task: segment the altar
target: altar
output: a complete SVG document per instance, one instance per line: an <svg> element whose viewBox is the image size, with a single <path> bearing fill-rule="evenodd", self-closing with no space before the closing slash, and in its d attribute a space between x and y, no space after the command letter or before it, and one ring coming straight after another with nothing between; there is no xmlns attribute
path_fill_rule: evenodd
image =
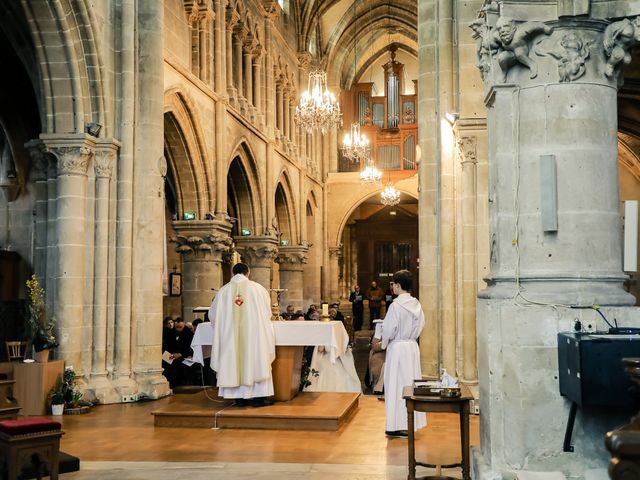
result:
<svg viewBox="0 0 640 480"><path fill-rule="evenodd" d="M332 362L345 353L349 342L348 335L341 321L315 321L295 320L293 321L284 321L272 322L275 334L276 350L276 358L272 365L272 371L274 387L274 397L276 401L288 401L295 397L298 392L301 373L303 346L326 346ZM207 322L198 325L191 344L193 351L192 362L205 365L204 359L210 357L213 340L213 329L211 323Z"/></svg>

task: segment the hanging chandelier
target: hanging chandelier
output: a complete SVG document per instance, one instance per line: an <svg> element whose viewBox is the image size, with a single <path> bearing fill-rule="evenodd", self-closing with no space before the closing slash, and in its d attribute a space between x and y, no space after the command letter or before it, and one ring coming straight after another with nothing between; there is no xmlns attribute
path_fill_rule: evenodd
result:
<svg viewBox="0 0 640 480"><path fill-rule="evenodd" d="M342 151L344 157L349 160L355 163L364 163L369 156L369 142L366 136L360 132L360 124L356 122L351 125L351 133L345 135L343 142Z"/></svg>
<svg viewBox="0 0 640 480"><path fill-rule="evenodd" d="M381 204L388 206L394 206L400 203L400 193L392 184L388 184L385 188L381 193Z"/></svg>
<svg viewBox="0 0 640 480"><path fill-rule="evenodd" d="M309 133L319 129L324 136L334 125L341 124L342 115L340 111L340 107L334 95L328 90L325 71L320 70L316 70L309 73L308 90L302 94L299 105L296 108L294 117L297 123Z"/></svg>
<svg viewBox="0 0 640 480"><path fill-rule="evenodd" d="M360 173L360 179L363 184L372 184L379 183L382 178L382 172L376 168L372 161L373 160L369 159L364 169Z"/></svg>

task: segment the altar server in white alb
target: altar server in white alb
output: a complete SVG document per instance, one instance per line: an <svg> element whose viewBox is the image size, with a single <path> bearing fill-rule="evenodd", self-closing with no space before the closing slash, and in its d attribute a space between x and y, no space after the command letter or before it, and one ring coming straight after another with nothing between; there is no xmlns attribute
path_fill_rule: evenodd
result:
<svg viewBox="0 0 640 480"><path fill-rule="evenodd" d="M389 308L384 319L382 330L382 348L386 350L386 358L384 368L384 389L386 416L386 435L393 437L408 437L408 425L406 404L402 396L403 387L412 385L413 381L421 378L420 353L417 340L425 324L424 314L418 300L410 295L412 284L412 273L406 270L400 270L393 275L392 285L393 293L398 295ZM421 412L415 412L414 425L416 430L426 425L426 415Z"/></svg>
<svg viewBox="0 0 640 480"><path fill-rule="evenodd" d="M233 276L229 283L222 287L214 299L208 314L213 328L213 336L211 368L216 371L220 397L236 399L236 405L264 406L273 402L266 398L274 394L271 365L275 357L275 336L271 321L270 295L264 287L248 279L249 267L241 262L233 267Z"/></svg>

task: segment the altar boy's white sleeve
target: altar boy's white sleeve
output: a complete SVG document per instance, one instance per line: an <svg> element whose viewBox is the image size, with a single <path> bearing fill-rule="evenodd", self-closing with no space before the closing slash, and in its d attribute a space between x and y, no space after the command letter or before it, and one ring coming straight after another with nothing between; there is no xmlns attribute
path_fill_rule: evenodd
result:
<svg viewBox="0 0 640 480"><path fill-rule="evenodd" d="M385 316L384 321L382 324L382 335L381 339L382 341L381 348L385 349L391 340L392 340L396 337L398 329L398 325L397 306L394 301L391 305Z"/></svg>

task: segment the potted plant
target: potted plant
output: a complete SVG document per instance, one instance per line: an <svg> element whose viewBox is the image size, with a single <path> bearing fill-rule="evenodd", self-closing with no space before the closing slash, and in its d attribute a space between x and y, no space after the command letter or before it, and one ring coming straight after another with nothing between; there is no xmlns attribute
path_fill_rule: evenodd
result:
<svg viewBox="0 0 640 480"><path fill-rule="evenodd" d="M62 386L62 381L60 377L56 384L51 391L49 395L49 401L51 408L52 415L58 416L63 414L64 408L64 394Z"/></svg>
<svg viewBox="0 0 640 480"><path fill-rule="evenodd" d="M50 392L48 398L52 408L52 412L58 411L55 407L59 405L60 413L53 413L54 415L82 413L88 412L89 408L93 404L82 400L83 394L77 388L75 383L76 375L72 367L66 367L62 376L58 377L56 384Z"/></svg>
<svg viewBox="0 0 640 480"><path fill-rule="evenodd" d="M35 352L35 359L40 362L48 362L49 350L58 346L54 332L55 326L55 319L48 315L45 303L45 294L44 290L40 285L35 274L25 283L29 292L29 299L27 323L27 335Z"/></svg>

